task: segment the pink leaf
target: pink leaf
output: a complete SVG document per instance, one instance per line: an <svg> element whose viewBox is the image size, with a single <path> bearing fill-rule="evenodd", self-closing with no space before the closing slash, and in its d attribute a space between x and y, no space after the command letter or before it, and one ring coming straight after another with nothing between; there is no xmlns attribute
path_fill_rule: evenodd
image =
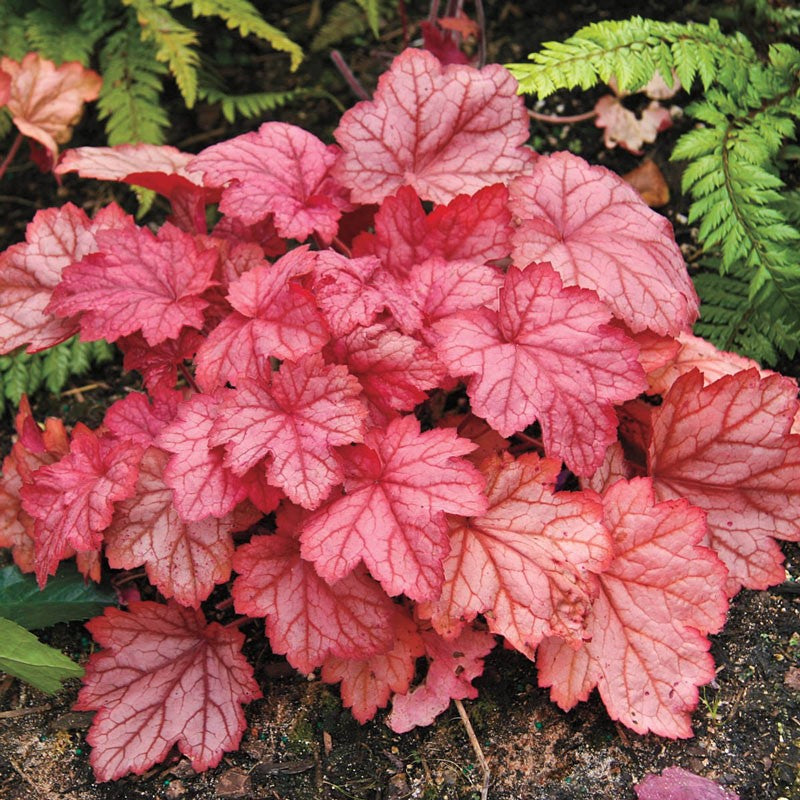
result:
<svg viewBox="0 0 800 800"><path fill-rule="evenodd" d="M125 397L114 402L107 410L104 419L104 425L116 438L145 447L150 446L164 427L174 419L181 399L180 393L176 391L156 395L151 403L146 395L138 392L132 392Z"/></svg>
<svg viewBox="0 0 800 800"><path fill-rule="evenodd" d="M469 515L482 512L487 504L482 494L483 478L473 466L459 457L476 449L472 443L458 438L453 430L433 430L421 433L416 418L409 416L391 421L385 432L375 428L364 437L365 445L338 449L339 457L344 469L344 494L333 499L305 522L301 536L303 557L313 562L320 575L330 582L340 580L362 561L390 595L404 593L416 600L431 599L437 595L443 579L442 560L447 554L449 546L442 512Z"/></svg>
<svg viewBox="0 0 800 800"><path fill-rule="evenodd" d="M149 579L166 598L173 597L182 605L198 608L201 601L207 598L216 584L225 582L230 576L233 549L232 532L242 527L236 517L229 515L222 519L211 518L196 522L183 522L174 506L173 492L165 483L163 475L168 455L155 448L149 448L141 461L140 472L134 496L119 505L112 524L106 532L106 555L111 566L117 569L131 569L145 564Z"/></svg>
<svg viewBox="0 0 800 800"><path fill-rule="evenodd" d="M437 716L448 708L452 699L476 698L477 691L471 682L483 673L483 658L494 648L494 638L485 632L466 628L456 639L446 641L433 631L426 631L421 633L427 657L430 661L425 681L404 694L395 694L392 702L393 708L386 723L396 733L404 733L418 726L426 726L432 724Z"/></svg>
<svg viewBox="0 0 800 800"><path fill-rule="evenodd" d="M590 474L601 464L606 447L616 439L617 422L613 406L637 395L644 386L643 373L636 359L636 347L624 334L604 324L610 317L594 293L572 287L563 288L559 277L548 265L531 265L524 270L510 269L500 292L500 309L498 313L485 308L453 315L434 324L434 331L442 337L436 352L454 376L471 376L467 386L473 412L485 418L502 436L508 436L539 420L547 453L565 460L572 470L581 475Z"/></svg>
<svg viewBox="0 0 800 800"><path fill-rule="evenodd" d="M238 385L242 377L255 377L269 357L294 360L320 351L329 338L329 333L311 294L290 279L313 269L317 257L304 247L295 249L272 265L265 264L249 270L230 285L228 299L235 310L214 329L198 352L197 380L201 388L209 392L228 381Z"/></svg>
<svg viewBox="0 0 800 800"><path fill-rule="evenodd" d="M684 497L707 512L710 545L729 569L728 591L731 596L741 588L764 589L784 580L783 558L775 539L800 540L800 522L795 510L800 499L800 437L789 434L798 405L796 383L777 374L763 378L753 369L722 377L704 388L702 375L697 369L677 379L658 408L653 409L651 442L649 448L648 463L658 499Z"/></svg>
<svg viewBox="0 0 800 800"><path fill-rule="evenodd" d="M390 651L359 660L331 656L323 663L321 678L326 683L341 683L341 693L344 706L352 709L353 716L362 724L373 718L378 709L386 706L393 693L402 694L408 691L414 675L417 658L425 653L424 646L414 621L400 606L395 606L393 618L393 633L394 645Z"/></svg>
<svg viewBox="0 0 800 800"><path fill-rule="evenodd" d="M106 649L91 656L75 709L97 711L86 739L92 748L90 759L97 781L115 780L130 772L141 774L164 759L175 743L183 754L189 757L196 772L218 765L224 752L235 750L247 725L240 705L261 696L251 668L240 652L245 637L237 630L214 623L207 624L203 614L171 603L133 602L127 611L107 607L104 614L86 624L96 641Z"/></svg>
<svg viewBox="0 0 800 800"><path fill-rule="evenodd" d="M360 568L339 581L330 583L318 576L312 564L300 558L299 543L291 536L280 533L272 536L258 536L237 550L233 565L239 574L234 583L233 592L237 613L266 618L266 632L274 652L285 654L292 666L304 673L309 673L332 657L359 659L390 651L393 643L392 624L394 606L377 584Z"/></svg>
<svg viewBox="0 0 800 800"><path fill-rule="evenodd" d="M618 145L636 155L641 155L643 144L655 142L658 133L672 126L672 118L669 110L654 100L638 115L624 106L620 99L611 95L605 95L598 100L595 106L596 115L595 126L604 129L604 145L611 150Z"/></svg>
<svg viewBox="0 0 800 800"><path fill-rule="evenodd" d="M549 262L560 274L565 283L595 290L603 301L636 333L648 327L657 333L674 335L689 330L698 314L698 300L668 220L647 207L633 188L605 168L591 165L567 152L537 159L532 176L519 178L511 185L511 209L521 222L513 238L513 258L519 266L534 262Z"/></svg>
<svg viewBox="0 0 800 800"><path fill-rule="evenodd" d="M295 363L284 362L279 372L258 381L245 379L226 399L214 424L210 442L214 446L225 445L226 453L225 465L241 476L271 454L267 467L267 476L270 483L283 489L291 500L307 508L316 508L342 478L342 470L332 452L332 447L362 441L366 408L359 399L360 384L343 366L324 364L320 355L307 357Z"/></svg>
<svg viewBox="0 0 800 800"><path fill-rule="evenodd" d="M596 685L611 717L641 734L651 732L672 738L691 737L690 715L698 703L698 686L711 681L716 675L705 632L717 632L724 623L727 607L724 591L725 569L709 549L698 546L705 534L704 514L684 500L656 503L651 480L642 478L614 483L604 497L605 520L615 542L615 559L599 577L599 593L587 622L588 639L578 652L559 639L546 639L540 646L537 659L540 686L551 686L551 698L566 710L585 698Z"/></svg>
<svg viewBox="0 0 800 800"><path fill-rule="evenodd" d="M7 57L0 58L0 68L11 77L10 94L7 104L15 125L25 135L41 143L50 153L55 161L59 145L70 140L73 127L82 114L84 103L98 98L103 79L96 72L84 69L79 62L67 62L56 68L54 63L40 57L38 53L27 53L20 64Z"/></svg>
<svg viewBox="0 0 800 800"><path fill-rule="evenodd" d="M333 335L337 337L345 336L361 326L369 326L387 303L381 289L372 283L381 264L375 257L347 258L331 250L326 250L317 254L314 278L314 294L319 308L323 313Z"/></svg>
<svg viewBox="0 0 800 800"><path fill-rule="evenodd" d="M715 782L678 767L668 767L663 770L660 776L648 774L634 787L638 800L739 800L739 795L725 789Z"/></svg>
<svg viewBox="0 0 800 800"><path fill-rule="evenodd" d="M172 455L164 471L164 482L173 489L175 507L184 521L197 521L209 516L223 517L248 495L247 488L241 479L223 465L224 447L213 447L210 442L211 430L219 408L219 400L214 397L198 393L179 406L175 419L160 432L156 444Z"/></svg>
<svg viewBox="0 0 800 800"><path fill-rule="evenodd" d="M445 581L440 597L422 610L440 634L450 639L481 612L486 614L490 631L500 634L517 649L533 658L536 646L544 636L557 635L580 642L584 635L584 621L596 592L588 573L601 571L612 558L612 544L602 521L602 505L585 493L552 493L562 464L527 453L516 461L510 456L492 458L481 467L487 478L488 511L470 519L449 517L451 549L444 565Z"/></svg>
<svg viewBox="0 0 800 800"><path fill-rule="evenodd" d="M647 379L651 393L665 394L678 377L697 367L703 375L704 384L708 385L719 378L752 368L758 369L762 378L774 373L768 370L761 370L755 361L732 352L720 351L711 342L687 333L682 333L678 336L676 352L670 360L648 372Z"/></svg>
<svg viewBox="0 0 800 800"><path fill-rule="evenodd" d="M412 186L421 199L445 204L460 194L471 194L488 185L507 182L527 169L536 155L523 146L528 137L528 119L522 99L516 95L516 82L507 71L498 65L489 65L480 70L458 65L443 67L435 57L423 51L408 49L395 59L389 71L381 76L373 101L362 101L344 114L334 135L344 150L333 172L351 191L352 200L363 203L379 202L405 185Z"/></svg>
<svg viewBox="0 0 800 800"><path fill-rule="evenodd" d="M267 257L277 257L283 255L287 248L286 242L278 236L271 214L262 221L247 225L236 217L222 217L213 230L213 236L227 239L237 243L245 242L257 244L262 250L263 254Z"/></svg>
<svg viewBox="0 0 800 800"><path fill-rule="evenodd" d="M36 352L64 341L79 330L75 318L57 319L46 311L54 289L60 281L65 267L98 250L97 235L106 229L118 232L134 223L118 206L112 204L98 213L92 222L80 208L68 203L62 207L39 211L27 228L25 242L13 246L0 255L0 352L7 353L28 342L28 352Z"/></svg>
<svg viewBox="0 0 800 800"><path fill-rule="evenodd" d="M186 167L194 156L170 146L140 143L136 144L124 144L113 147L83 147L70 150L64 154L54 171L58 175L77 171L81 177L119 181L156 191L168 198L172 205L176 224L186 230L201 232L206 231L205 216L205 205L219 200L219 191L205 188L197 176L189 173Z"/></svg>
<svg viewBox="0 0 800 800"><path fill-rule="evenodd" d="M331 176L329 171L336 159L338 148L326 145L312 134L296 126L278 122L263 123L258 131L245 134L203 150L189 165L189 172L203 174L206 185L223 187L220 210L248 224L257 223L272 213L279 236L304 241L315 231L326 243L335 236L341 212L349 206L345 191Z"/></svg>
<svg viewBox="0 0 800 800"><path fill-rule="evenodd" d="M69 453L52 465L43 466L33 474L31 483L21 489L23 509L35 519L34 536L36 543L36 573L40 588L45 585L48 575L55 574L59 562L75 550L82 552L97 550L102 543L102 533L110 524L116 503L132 496L143 449L135 444L98 436L80 423L73 431Z"/></svg>
<svg viewBox="0 0 800 800"><path fill-rule="evenodd" d="M329 349L336 361L347 366L349 372L357 378L361 384L373 425L385 425L401 411L410 411L428 397L425 390L437 387L445 375L445 369L430 350L417 340L400 332L387 330L382 324L369 327L359 327L348 335L335 341Z"/></svg>
<svg viewBox="0 0 800 800"><path fill-rule="evenodd" d="M178 336L183 326L202 328L203 311L209 303L200 297L210 284L217 253L198 246L193 237L166 222L155 237L149 230L131 227L118 231L100 231L97 235L97 252L65 270L48 308L62 317L82 312L81 328L84 339L92 340L104 338L111 341L140 330L150 346Z"/></svg>
<svg viewBox="0 0 800 800"><path fill-rule="evenodd" d="M429 215L425 215L421 202L413 188L404 186L383 201L374 221L375 234L361 234L354 243L355 254L373 254L380 258L382 265L396 278L407 278L415 265L431 257L437 257L446 261L467 261L474 264L482 264L507 257L510 251L511 233L511 213L508 207L508 190L499 183L482 189L473 195L458 195L447 205L436 207Z"/></svg>

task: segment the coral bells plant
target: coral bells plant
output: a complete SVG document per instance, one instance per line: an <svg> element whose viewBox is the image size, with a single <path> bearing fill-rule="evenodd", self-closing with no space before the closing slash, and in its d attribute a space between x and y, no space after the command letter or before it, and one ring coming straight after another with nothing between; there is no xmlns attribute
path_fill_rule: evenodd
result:
<svg viewBox="0 0 800 800"><path fill-rule="evenodd" d="M113 204L91 218L72 205L38 212L22 242L0 256L0 338L4 352L25 345L34 353L73 335L116 342L146 387L113 403L97 430L46 420L42 429L23 405L17 420L18 438L4 465L1 541L43 586L61 560L76 554L85 575L142 567L162 599L110 609L87 624L101 649L89 659L77 709L98 710L88 736L95 775L103 781L146 771L175 745L202 771L237 747L245 727L242 704L261 695L236 620L227 627L206 618L202 606L217 585L231 582L236 613L263 620L270 646L298 670L341 685L342 700L362 723L389 705L388 724L397 732L432 723L452 700L475 697L484 659L500 639L532 659L556 703L568 710L597 687L612 717L640 733L687 738L699 687L715 677L707 635L722 628L729 598L742 587L764 588L784 578L777 539L800 540L800 438L790 433L798 407L795 382L715 349L690 334L698 302L669 226L615 175L567 153L539 157L525 146L528 118L512 77L500 67L441 66L431 54L409 49L381 79L375 96L345 113L330 146L298 127L275 122L194 155L147 145L72 150L57 169L153 188L171 200L173 215L157 232L140 227ZM205 206L218 202L220 220L208 231Z"/></svg>

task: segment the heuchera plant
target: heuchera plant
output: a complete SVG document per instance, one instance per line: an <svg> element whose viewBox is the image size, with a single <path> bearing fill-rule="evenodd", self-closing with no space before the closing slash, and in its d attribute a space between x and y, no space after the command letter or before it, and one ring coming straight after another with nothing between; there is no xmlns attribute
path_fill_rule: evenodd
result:
<svg viewBox="0 0 800 800"><path fill-rule="evenodd" d="M526 147L527 116L513 79L502 67L441 66L429 53L410 49L382 76L375 96L345 113L330 146L298 127L275 122L194 155L147 145L72 150L57 171L139 184L170 198L173 215L157 232L142 228L113 204L91 218L73 205L38 212L23 242L0 255L0 345L44 349L73 335L116 342L147 388L114 402L98 430L47 420L41 429L24 405L17 419L18 438L3 467L0 540L43 586L61 560L77 554L83 573L142 567L163 599L110 609L87 624L102 650L91 656L76 708L97 711L88 737L95 774L101 782L148 769L176 745L202 771L236 748L246 726L241 704L261 696L237 626L207 621L201 607L216 585L230 581L237 613L263 619L270 646L300 671L340 685L344 702L362 723L391 703L388 724L397 732L429 724L455 699L476 697L474 681L499 638L537 662L540 683L565 710L598 689L612 717L638 732L687 738L700 687L715 677L707 637L724 624L728 598L742 587L764 588L784 579L778 539L800 540L800 437L789 434L798 408L795 382L723 353L690 335L698 303L669 225L615 175L567 153L539 157ZM205 206L218 201L222 219L208 232Z"/></svg>

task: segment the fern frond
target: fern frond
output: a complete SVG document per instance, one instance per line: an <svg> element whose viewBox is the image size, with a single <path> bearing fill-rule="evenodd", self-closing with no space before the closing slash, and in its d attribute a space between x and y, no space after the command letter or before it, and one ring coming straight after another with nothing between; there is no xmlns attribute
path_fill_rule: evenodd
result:
<svg viewBox="0 0 800 800"><path fill-rule="evenodd" d="M356 0L340 0L330 11L327 15L324 22L311 42L310 49L315 52L324 51L341 42L365 34L369 28L369 23Z"/></svg>
<svg viewBox="0 0 800 800"><path fill-rule="evenodd" d="M380 4L379 0L355 0L364 12L370 29L376 39L379 37L380 13Z"/></svg>
<svg viewBox="0 0 800 800"><path fill-rule="evenodd" d="M6 137L11 131L13 127L13 122L11 116L5 107L0 110L0 140Z"/></svg>
<svg viewBox="0 0 800 800"><path fill-rule="evenodd" d="M309 90L300 90L277 92L263 92L235 95L228 94L222 90L201 84L199 88L199 98L211 104L219 103L224 117L230 123L234 122L237 115L249 119L258 117L269 111L273 111L313 92Z"/></svg>
<svg viewBox="0 0 800 800"><path fill-rule="evenodd" d="M29 49L25 31L25 16L30 7L22 0L5 0L0 3L0 56L5 56L20 61Z"/></svg>
<svg viewBox="0 0 800 800"><path fill-rule="evenodd" d="M197 32L183 25L163 8L163 3L158 0L123 0L124 4L130 6L136 13L138 21L141 26L141 36L144 41L152 41L156 46L155 58L159 61L167 64L170 72L173 76L188 108L192 108L197 98L197 69L200 59L194 47L198 42Z"/></svg>
<svg viewBox="0 0 800 800"><path fill-rule="evenodd" d="M155 45L151 42L142 41L140 27L132 14L122 29L109 36L100 53L101 72L104 78L98 105L100 119L105 119L108 142L112 146L117 144L142 142L161 144L165 141L165 131L168 126L168 118L160 103L163 78L167 73L167 67L155 59Z"/></svg>
<svg viewBox="0 0 800 800"><path fill-rule="evenodd" d="M58 0L40 0L40 5L27 13L24 20L26 37L29 44L29 49L58 64L69 61L78 61L85 66L88 66L98 41L110 30L111 23L101 16L97 19L96 8L91 8L88 16L74 13L69 3Z"/></svg>
<svg viewBox="0 0 800 800"><path fill-rule="evenodd" d="M281 31L267 23L249 0L164 0L174 9L190 6L194 17L217 17L223 19L229 29L239 31L242 36L253 35L269 43L276 49L290 54L290 71L295 71L303 59L302 49Z"/></svg>
<svg viewBox="0 0 800 800"><path fill-rule="evenodd" d="M662 22L634 16L630 20L597 22L585 27L564 42L548 42L542 50L528 57L534 63L506 65L519 82L521 91L544 97L559 89L579 87L588 89L600 83L608 83L613 75L622 90L635 91L645 85L657 71L668 81L674 69L684 88L689 89L697 78L706 89L722 74L733 76L745 66L756 61L756 55L750 42L740 33L729 36L722 33L714 19L709 24Z"/></svg>

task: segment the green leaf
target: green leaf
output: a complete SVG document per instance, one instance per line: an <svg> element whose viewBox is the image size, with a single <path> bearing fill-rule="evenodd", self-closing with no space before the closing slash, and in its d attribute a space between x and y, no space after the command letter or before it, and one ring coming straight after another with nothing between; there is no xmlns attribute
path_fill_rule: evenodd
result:
<svg viewBox="0 0 800 800"><path fill-rule="evenodd" d="M74 564L66 562L59 569L56 575L49 578L45 588L40 591L33 574L22 574L16 566L10 566L0 569L0 615L29 630L44 628L60 622L87 619L98 614L107 606L115 603L115 596L92 583L86 584Z"/></svg>
<svg viewBox="0 0 800 800"><path fill-rule="evenodd" d="M41 643L34 635L10 620L0 618L0 669L30 684L41 691L52 694L60 690L62 681L75 677L81 677L84 673L83 668L59 651Z"/></svg>

